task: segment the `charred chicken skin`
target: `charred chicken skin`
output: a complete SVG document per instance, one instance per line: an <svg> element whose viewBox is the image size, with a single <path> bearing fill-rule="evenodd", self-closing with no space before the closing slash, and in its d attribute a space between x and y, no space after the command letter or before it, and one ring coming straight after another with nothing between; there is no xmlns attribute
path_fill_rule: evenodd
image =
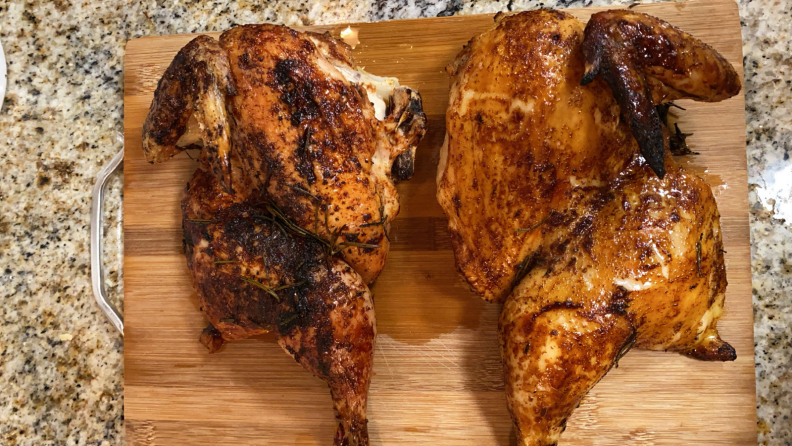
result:
<svg viewBox="0 0 792 446"><path fill-rule="evenodd" d="M655 18L630 11L607 11L593 15L587 27L570 15L546 9L497 18L494 28L473 39L448 69L452 79L446 136L438 172L438 199L447 214L457 266L473 291L489 301L503 302L499 331L508 405L520 444L535 446L557 445L567 419L586 394L631 347L675 351L701 360L728 361L737 358L734 349L720 338L715 326L722 310L727 285L718 210L709 185L677 164L668 152L668 136L653 107L670 99L721 100L739 93L740 78L729 63L709 46Z"/></svg>
<svg viewBox="0 0 792 446"><path fill-rule="evenodd" d="M376 333L375 313L368 285L381 273L388 250L387 230L400 209L394 182L411 178L416 145L426 131L426 120L418 93L393 80L356 71L349 47L326 34L301 33L279 25L240 26L222 34L219 41L203 35L193 40L179 52L159 82L143 131L143 149L149 162L163 162L186 148L202 147L197 169L185 190L182 205L185 253L201 307L210 323L199 339L213 353L226 342L272 331L285 351L306 369L328 383L338 421L334 445L369 445L366 410Z"/></svg>

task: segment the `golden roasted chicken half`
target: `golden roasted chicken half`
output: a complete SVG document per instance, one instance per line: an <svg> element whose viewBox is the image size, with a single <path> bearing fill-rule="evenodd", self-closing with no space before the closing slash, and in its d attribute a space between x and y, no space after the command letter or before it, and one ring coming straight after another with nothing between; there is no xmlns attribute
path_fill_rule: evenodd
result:
<svg viewBox="0 0 792 446"><path fill-rule="evenodd" d="M400 208L394 183L412 177L415 148L427 129L419 93L398 85L396 79L378 77L356 70L349 47L326 34L302 33L277 25L240 26L222 34L218 41L204 35L193 40L180 51L162 77L143 128L143 148L148 161L160 162L187 148L201 147L197 171L186 187L182 203L185 254L202 310L210 323L199 339L213 352L229 341L273 331L282 347L304 367L329 384L338 423L335 445L368 445L366 409L376 332L375 315L368 285L381 273L388 250L388 227Z"/></svg>
<svg viewBox="0 0 792 446"><path fill-rule="evenodd" d="M489 301L504 302L499 328L508 404L521 445L556 445L568 418L584 396L631 347L675 351L701 360L734 361L735 350L719 338L716 326L724 302L726 279L718 210L710 188L701 178L680 168L666 149L670 139L654 106L677 98L718 101L739 93L739 76L721 55L695 38L655 18L630 11L610 11L594 14L586 27L574 17L558 11L545 10L498 17L494 28L473 39L448 69L452 79L446 136L438 173L438 199L447 214L457 266L473 291Z"/></svg>

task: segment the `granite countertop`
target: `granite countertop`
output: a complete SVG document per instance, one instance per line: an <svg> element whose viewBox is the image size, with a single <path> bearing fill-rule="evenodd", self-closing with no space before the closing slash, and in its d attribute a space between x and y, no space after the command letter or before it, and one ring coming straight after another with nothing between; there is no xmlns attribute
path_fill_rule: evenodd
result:
<svg viewBox="0 0 792 446"><path fill-rule="evenodd" d="M0 114L0 344L0 445L115 445L123 443L123 340L95 305L90 283L89 228L91 190L99 169L122 147L123 67L125 42L140 36L224 30L236 24L266 22L299 25L408 18L556 7L581 7L610 1L523 0L483 1L439 0L383 0L356 2L350 0L202 2L178 0L165 7L161 2L116 0L101 2L8 0L0 3L0 37L8 63L8 90ZM748 165L749 169L758 422L759 444L792 444L792 342L789 328L792 324L792 143L792 16L792 3L786 0L740 0L744 55ZM119 305L122 298L120 221L122 200L121 181L117 176L111 185L107 213L107 288Z"/></svg>

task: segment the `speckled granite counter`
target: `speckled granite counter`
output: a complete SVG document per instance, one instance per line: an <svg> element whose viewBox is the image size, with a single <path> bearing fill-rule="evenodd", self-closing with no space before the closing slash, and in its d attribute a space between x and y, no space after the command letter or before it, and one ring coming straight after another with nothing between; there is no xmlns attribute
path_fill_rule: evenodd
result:
<svg viewBox="0 0 792 446"><path fill-rule="evenodd" d="M271 21L291 25L376 20L556 7L591 6L591 1L479 1L383 0L371 1L327 0L292 2L211 2L175 1L165 7L159 2L0 1L0 36L8 61L9 88L0 115L0 345L0 445L115 445L123 442L123 407L122 340L95 306L90 286L89 247L90 192L98 170L121 148L123 63L125 41L139 36L222 30L237 24ZM792 316L792 228L792 170L792 123L791 2L784 0L739 1L743 27L747 133L753 257L758 429L760 444L792 444L792 342L789 332ZM115 299L121 299L120 182L117 178L111 189L108 212L107 286Z"/></svg>

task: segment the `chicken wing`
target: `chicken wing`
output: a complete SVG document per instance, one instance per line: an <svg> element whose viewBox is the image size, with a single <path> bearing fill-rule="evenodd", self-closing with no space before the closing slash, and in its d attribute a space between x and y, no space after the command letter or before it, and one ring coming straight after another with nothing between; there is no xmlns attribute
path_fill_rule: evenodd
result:
<svg viewBox="0 0 792 446"><path fill-rule="evenodd" d="M583 85L589 83L598 75L608 83L628 123L644 157L658 176L662 178L664 174L664 145L661 121L654 105L679 99L690 98L699 101L714 102L724 100L737 94L741 88L740 79L730 63L708 45L663 21L649 15L626 10L614 10L594 14L586 27L586 37L581 46L586 62L586 72L582 81Z"/></svg>
<svg viewBox="0 0 792 446"><path fill-rule="evenodd" d="M473 39L449 68L452 79L446 138L438 173L438 198L447 215L458 268L473 290L485 299L505 303L498 323L508 405L521 445L544 446L557 444L567 419L586 394L631 347L675 351L702 360L734 361L735 350L719 338L716 325L724 303L726 280L718 209L710 188L703 180L679 167L667 150L660 150L660 168L644 148L640 134L653 131L642 119L633 119L637 109L619 105L627 97L661 101L681 97L715 101L739 93L739 77L725 60L708 46L658 20L639 13L606 11L594 15L584 33L583 24L566 13L545 10L498 17L496 27ZM654 63L640 65L622 53L645 54L643 46L654 40L669 44L653 50ZM616 40L602 28L638 29L629 39ZM668 134L657 120L663 146L668 144ZM623 69L610 71L616 58ZM592 49L600 52L599 59L589 57ZM624 79L643 80L637 87Z"/></svg>
<svg viewBox="0 0 792 446"><path fill-rule="evenodd" d="M366 408L376 333L375 313L368 285L381 273L388 250L387 230L400 208L394 183L412 177L415 149L427 128L419 94L390 78L381 78L355 69L350 48L326 34L302 33L277 25L240 26L222 34L219 42L204 35L193 40L178 53L158 85L143 131L143 149L149 162L160 162L189 147L202 147L197 170L187 186L182 203L185 254L202 309L210 323L199 339L213 353L226 342L272 331L285 351L305 368L328 383L338 421L334 444L347 446L368 445Z"/></svg>

